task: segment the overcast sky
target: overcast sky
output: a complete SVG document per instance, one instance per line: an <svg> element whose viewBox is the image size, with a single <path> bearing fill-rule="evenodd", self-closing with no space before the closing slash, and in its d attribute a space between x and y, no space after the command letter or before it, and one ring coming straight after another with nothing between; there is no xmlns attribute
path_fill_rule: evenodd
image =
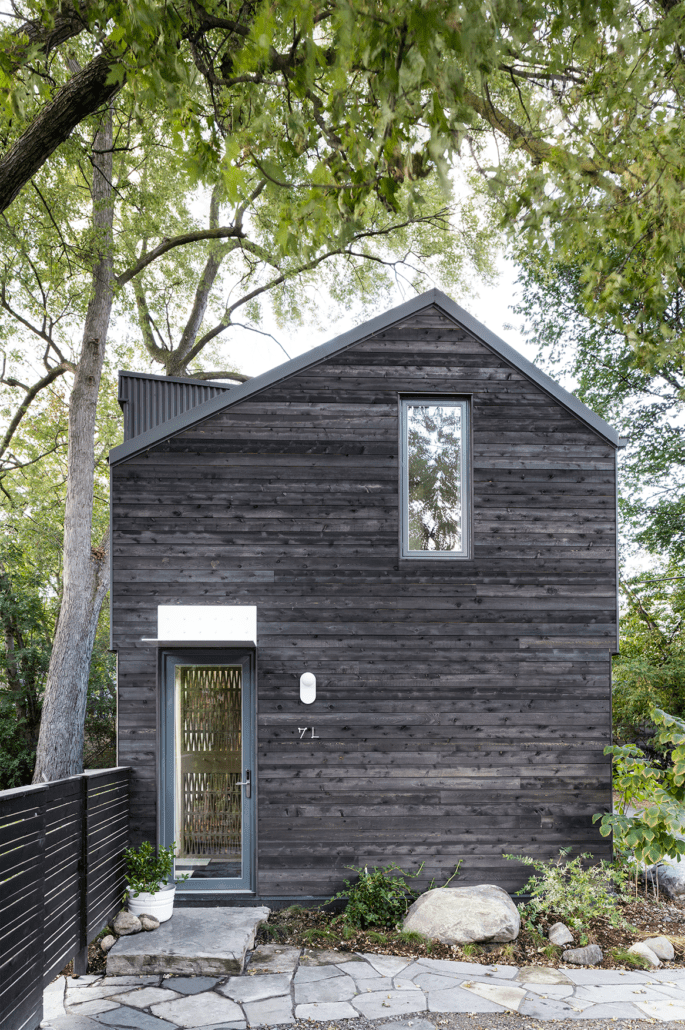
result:
<svg viewBox="0 0 685 1030"><path fill-rule="evenodd" d="M462 298L454 294L452 298L495 333L531 360L535 358L535 347L527 343L516 329L508 329L504 327L519 321L509 308L514 301L515 268L502 258L499 263L500 275L498 283L492 287L481 287L477 299L472 296ZM235 328L222 347L224 355L235 363L243 373L254 376L273 368L287 359L275 340L267 336ZM345 317L326 330L307 330L297 327L291 332L280 330L273 324L263 323L262 328L272 333L283 345L292 358L360 324L364 317L351 309ZM402 296L398 291L397 296L387 303L387 309L408 299L408 295Z"/></svg>

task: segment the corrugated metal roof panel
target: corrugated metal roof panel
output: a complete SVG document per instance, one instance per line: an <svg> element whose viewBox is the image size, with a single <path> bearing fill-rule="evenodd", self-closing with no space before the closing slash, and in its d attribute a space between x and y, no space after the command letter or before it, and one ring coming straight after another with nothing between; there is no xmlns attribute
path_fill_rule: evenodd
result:
<svg viewBox="0 0 685 1030"><path fill-rule="evenodd" d="M209 381L120 371L118 399L124 415L124 442L128 441L209 400L232 389L231 385Z"/></svg>

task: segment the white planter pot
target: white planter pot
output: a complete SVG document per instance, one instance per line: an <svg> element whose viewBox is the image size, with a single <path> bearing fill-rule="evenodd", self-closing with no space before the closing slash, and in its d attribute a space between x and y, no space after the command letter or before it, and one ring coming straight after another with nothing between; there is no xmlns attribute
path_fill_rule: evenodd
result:
<svg viewBox="0 0 685 1030"><path fill-rule="evenodd" d="M172 915L176 884L165 884L158 892L152 893L140 892L137 896L133 896L129 890L128 897L128 911L132 914L137 915L148 914L156 917L160 923L169 920Z"/></svg>

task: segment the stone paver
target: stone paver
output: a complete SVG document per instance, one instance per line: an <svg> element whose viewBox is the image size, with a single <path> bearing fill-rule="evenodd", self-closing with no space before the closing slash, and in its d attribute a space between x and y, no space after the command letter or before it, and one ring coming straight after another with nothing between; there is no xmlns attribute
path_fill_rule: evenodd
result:
<svg viewBox="0 0 685 1030"><path fill-rule="evenodd" d="M425 995L420 991L405 991L389 990L387 991L377 991L359 995L352 1000L353 1007L368 1019L381 1018L385 1016L400 1015L416 1012L425 1011L427 1007Z"/></svg>
<svg viewBox="0 0 685 1030"><path fill-rule="evenodd" d="M367 962L382 975L387 976L395 976L412 964L413 960L396 956L374 955L366 955L365 957ZM400 1024L395 1025L400 1026Z"/></svg>
<svg viewBox="0 0 685 1030"><path fill-rule="evenodd" d="M358 1013L352 1007L348 1002L337 1002L339 1003L305 1004L297 1006L295 1010L295 1015L297 1019L303 1019L319 1021L344 1019L357 1017Z"/></svg>
<svg viewBox="0 0 685 1030"><path fill-rule="evenodd" d="M142 933L120 938L107 954L107 974L154 973L181 973L197 975L229 975L243 972L247 951L253 947L257 929L268 917L270 909L261 906L252 908L178 908L173 917L152 933Z"/></svg>
<svg viewBox="0 0 685 1030"><path fill-rule="evenodd" d="M292 976L298 964L301 949L295 947L276 945L262 945L253 951L249 957L247 972L251 975L278 973L288 973Z"/></svg>
<svg viewBox="0 0 685 1030"><path fill-rule="evenodd" d="M52 1018L49 1022L44 1020L40 1026L48 1026L54 1030L103 1030L102 1023L96 1021L91 1017L78 1015L72 1013Z"/></svg>
<svg viewBox="0 0 685 1030"><path fill-rule="evenodd" d="M527 995L525 989L508 984L504 985L477 981L475 982L466 982L462 985L464 989L473 993L480 997L499 1005L504 1009L518 1011L520 1005Z"/></svg>
<svg viewBox="0 0 685 1030"><path fill-rule="evenodd" d="M321 966L299 967L294 976L294 984L297 985L305 983L310 983L344 975L341 969L336 965Z"/></svg>
<svg viewBox="0 0 685 1030"><path fill-rule="evenodd" d="M43 1013L44 1022L48 1022L52 1018L56 1018L65 1015L65 988L66 978L60 977L47 986L44 992Z"/></svg>
<svg viewBox="0 0 685 1030"><path fill-rule="evenodd" d="M208 1024L201 1027L195 1028L195 1030L246 1030L247 1025L244 1019L243 1020L231 1022L224 1022L212 1024Z"/></svg>
<svg viewBox="0 0 685 1030"><path fill-rule="evenodd" d="M342 974L337 977L306 983L295 981L294 993L296 1005L320 1002L337 1002L348 1001L359 993L358 985L352 977Z"/></svg>
<svg viewBox="0 0 685 1030"><path fill-rule="evenodd" d="M143 1011L123 1006L119 1008L100 1014L95 1018L101 1023L111 1026L136 1030L176 1030L176 1025L153 1016Z"/></svg>
<svg viewBox="0 0 685 1030"><path fill-rule="evenodd" d="M505 1011L502 1006L490 1000L478 996L459 987L453 987L447 990L431 991L427 997L429 1011L436 1012L475 1013L501 1012Z"/></svg>
<svg viewBox="0 0 685 1030"><path fill-rule="evenodd" d="M294 1022L295 1018L290 995L283 996L245 1004L244 1009L248 1023L251 1027Z"/></svg>
<svg viewBox="0 0 685 1030"><path fill-rule="evenodd" d="M200 993L204 991L212 990L220 981L215 977L171 977L164 980L164 987L182 994L190 995Z"/></svg>
<svg viewBox="0 0 685 1030"><path fill-rule="evenodd" d="M139 990L130 990L115 996L113 1000L117 1000L122 1004L141 1009L147 1008L158 1002L170 1001L178 998L182 996L177 992L161 988L153 987L145 987Z"/></svg>
<svg viewBox="0 0 685 1030"><path fill-rule="evenodd" d="M100 986L104 987L113 986L120 987L130 985L140 986L147 985L159 985L162 979L162 974L151 975L129 975L97 977ZM73 979L68 982L70 986L75 984L78 986L84 978L80 978L75 981Z"/></svg>
<svg viewBox="0 0 685 1030"><path fill-rule="evenodd" d="M522 967L517 974L515 979L528 985L537 984L558 985L562 984L567 985L573 983L563 970L551 967L537 966L531 967Z"/></svg>
<svg viewBox="0 0 685 1030"><path fill-rule="evenodd" d="M244 1003L263 1000L270 997L282 996L288 994L290 989L290 974L268 974L255 977L232 977L223 985L217 988L219 993L239 1003Z"/></svg>
<svg viewBox="0 0 685 1030"><path fill-rule="evenodd" d="M152 1004L150 1010L154 1015L184 1028L191 1028L197 1026L199 1016L204 1023L210 1024L226 1021L234 1021L243 1019L243 1013L240 1007L234 1002L213 992L204 992L198 995L182 996L176 1000Z"/></svg>
<svg viewBox="0 0 685 1030"><path fill-rule="evenodd" d="M132 989L133 985L125 986L115 986L111 985L107 986L103 986L96 984L89 985L87 989L73 989L68 980L65 1000L65 1004L69 1006L81 1005L98 999L102 999L117 995Z"/></svg>
<svg viewBox="0 0 685 1030"><path fill-rule="evenodd" d="M636 1006L639 1010L650 1018L658 1019L663 1021L680 1020L685 1020L685 997L682 1002L663 1000L657 1001L635 1002Z"/></svg>
<svg viewBox="0 0 685 1030"><path fill-rule="evenodd" d="M118 1009L119 1006L117 1002L113 1002L106 999L96 999L92 1000L88 1000L74 1007L78 1015L94 1016L101 1013L105 1013L111 1010Z"/></svg>
<svg viewBox="0 0 685 1030"><path fill-rule="evenodd" d="M651 1020L654 1024L685 1020L685 970L668 968L654 971L532 967L483 966L477 963L356 954L268 945L256 950L243 973L227 971L201 976L163 976L159 974L59 978L46 990L44 1027L56 1030L249 1030L253 1027L284 1026L298 1020L335 1024L360 1017L391 1020L384 1030L436 1030L444 1014L516 1013L525 1020Z"/></svg>

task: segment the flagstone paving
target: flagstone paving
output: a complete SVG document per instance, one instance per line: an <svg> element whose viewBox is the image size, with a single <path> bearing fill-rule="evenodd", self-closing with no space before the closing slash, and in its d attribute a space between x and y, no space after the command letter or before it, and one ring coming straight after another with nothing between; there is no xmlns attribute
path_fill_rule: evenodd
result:
<svg viewBox="0 0 685 1030"><path fill-rule="evenodd" d="M44 1027L61 1030L246 1030L250 1027L285 1027L304 1021L330 1025L347 1020L394 1020L382 1030L438 1030L462 1015L519 1015L524 1028L530 1027L528 1020L577 1020L670 1022L685 1021L685 969L668 969L651 972L562 968L485 966L472 963L303 950L272 945L256 949L242 976L178 976L170 975L61 977L46 989Z"/></svg>

